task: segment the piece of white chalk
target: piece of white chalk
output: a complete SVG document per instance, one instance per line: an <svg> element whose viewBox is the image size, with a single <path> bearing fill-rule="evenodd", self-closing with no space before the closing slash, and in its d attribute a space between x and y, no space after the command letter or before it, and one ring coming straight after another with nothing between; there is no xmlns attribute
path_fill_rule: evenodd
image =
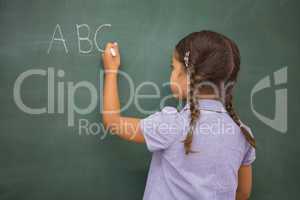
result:
<svg viewBox="0 0 300 200"><path fill-rule="evenodd" d="M112 48L110 48L110 51L113 57L116 56L116 53L114 49Z"/></svg>

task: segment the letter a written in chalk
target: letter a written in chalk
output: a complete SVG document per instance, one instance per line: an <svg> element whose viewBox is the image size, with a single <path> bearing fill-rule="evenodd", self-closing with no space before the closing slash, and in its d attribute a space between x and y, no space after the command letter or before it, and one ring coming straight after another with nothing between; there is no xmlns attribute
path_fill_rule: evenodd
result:
<svg viewBox="0 0 300 200"><path fill-rule="evenodd" d="M54 41L61 41L63 43L65 50L66 53L68 53L68 50L63 36L60 25L58 24L57 24L53 33L52 38L49 45L47 52L49 54L52 48L53 42ZM56 37L56 32L58 32L59 37Z"/></svg>

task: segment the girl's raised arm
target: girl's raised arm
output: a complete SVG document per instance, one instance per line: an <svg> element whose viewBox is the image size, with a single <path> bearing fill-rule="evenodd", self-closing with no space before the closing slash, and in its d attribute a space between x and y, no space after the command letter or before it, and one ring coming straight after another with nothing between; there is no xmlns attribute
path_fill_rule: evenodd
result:
<svg viewBox="0 0 300 200"><path fill-rule="evenodd" d="M125 117L120 114L120 104L119 100L117 78L118 80L118 71L120 64L120 56L119 49L117 43L107 43L104 52L102 55L103 63L105 74L103 98L104 102L103 108L102 115L103 122L105 127L115 134L126 140L132 141L140 143L144 143L144 138L141 132L139 124L140 120L141 119L129 117ZM110 50L113 49L114 53Z"/></svg>

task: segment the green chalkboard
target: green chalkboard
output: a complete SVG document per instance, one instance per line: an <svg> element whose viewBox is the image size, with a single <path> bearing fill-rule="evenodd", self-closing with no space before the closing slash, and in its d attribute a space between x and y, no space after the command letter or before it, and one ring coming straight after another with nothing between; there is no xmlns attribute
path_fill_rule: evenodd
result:
<svg viewBox="0 0 300 200"><path fill-rule="evenodd" d="M140 110L157 111L162 98L170 95L170 90L164 83L169 79L171 55L175 45L182 37L191 32L205 29L220 32L235 40L241 50L242 62L239 83L235 93L235 105L243 121L251 126L257 141L257 159L254 165L254 174L252 199L263 200L297 199L299 192L300 167L299 154L299 131L298 122L300 96L297 88L300 62L299 58L300 42L299 11L300 3L296 0L231 0L227 1L213 0L89 0L29 0L25 1L9 0L0 0L0 175L0 200L22 199L26 200L49 199L142 199L151 157L144 145L129 143L111 135L106 135L101 126L101 49L107 41L117 40L121 48L123 76L119 80L121 101L122 105L128 104L128 108L123 111L124 115L143 117L148 115ZM140 85L146 81L157 84L161 98L154 96L134 103L131 98L130 84ZM157 90L149 84L138 89L139 94L156 94ZM178 105L174 99L168 98L165 105ZM131 82L125 77L130 74Z"/></svg>

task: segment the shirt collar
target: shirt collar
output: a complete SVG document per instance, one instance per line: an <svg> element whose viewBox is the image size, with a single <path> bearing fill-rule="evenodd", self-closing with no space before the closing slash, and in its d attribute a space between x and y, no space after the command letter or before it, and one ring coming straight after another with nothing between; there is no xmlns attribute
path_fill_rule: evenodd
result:
<svg viewBox="0 0 300 200"><path fill-rule="evenodd" d="M219 112L227 112L223 104L220 100L210 99L202 99L198 100L198 108L201 109L210 111ZM188 110L189 108L189 102L187 102L183 109L184 110Z"/></svg>

